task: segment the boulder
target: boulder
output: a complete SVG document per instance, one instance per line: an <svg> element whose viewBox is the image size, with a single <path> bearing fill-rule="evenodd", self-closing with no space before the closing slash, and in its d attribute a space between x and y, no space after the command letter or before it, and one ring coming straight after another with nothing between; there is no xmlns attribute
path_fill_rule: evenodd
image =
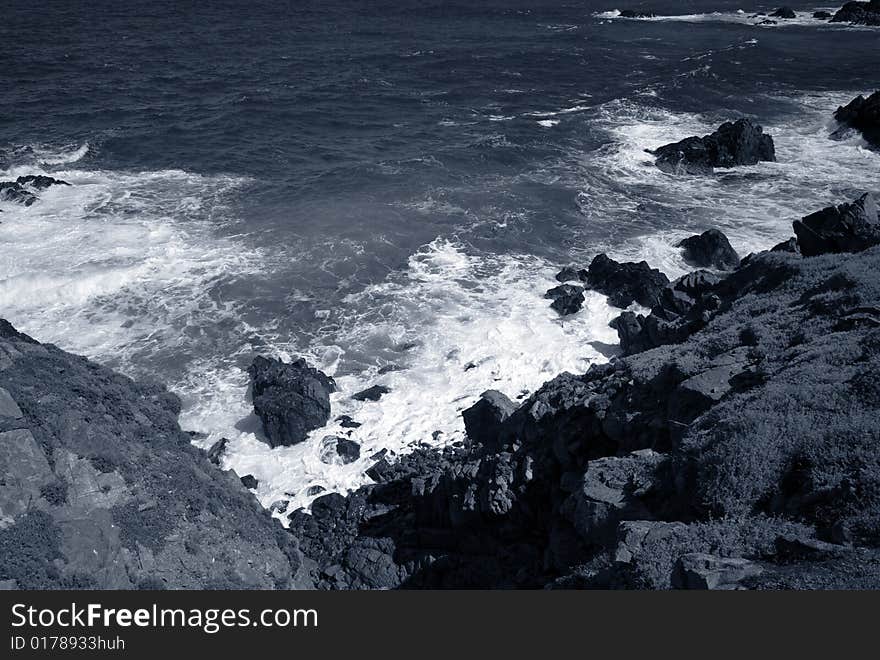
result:
<svg viewBox="0 0 880 660"><path fill-rule="evenodd" d="M772 17L786 19L792 19L796 18L796 14L794 10L786 6L784 6L777 9L769 14Z"/></svg>
<svg viewBox="0 0 880 660"><path fill-rule="evenodd" d="M269 359L258 355L248 370L251 377L254 411L261 420L267 440L272 447L293 445L305 440L309 432L325 425L330 417L330 394L336 390L334 379L307 365L305 359L298 359L289 364L277 359Z"/></svg>
<svg viewBox="0 0 880 660"><path fill-rule="evenodd" d="M845 106L838 107L833 116L842 127L833 133L832 137L839 138L843 136L847 129L858 130L869 144L875 147L880 147L880 91L876 91L867 98L860 95L855 98ZM878 17L880 17L880 5L878 5Z"/></svg>
<svg viewBox="0 0 880 660"><path fill-rule="evenodd" d="M676 174L710 174L716 168L728 168L744 165L754 165L761 161L776 161L775 149L772 137L763 133L762 127L747 119L740 119L734 122L725 122L714 133L701 137L690 137L678 142L665 145L652 152L656 157L656 164L661 170Z"/></svg>
<svg viewBox="0 0 880 660"><path fill-rule="evenodd" d="M17 183L24 185L29 186L38 190L44 190L53 185L58 185L71 186L68 182L48 176L42 175L26 175L17 177Z"/></svg>
<svg viewBox="0 0 880 660"><path fill-rule="evenodd" d="M581 308L585 299L582 287L569 284L562 284L547 291L544 297L552 300L550 307L563 316L569 315L578 312Z"/></svg>
<svg viewBox="0 0 880 660"><path fill-rule="evenodd" d="M341 437L327 436L322 441L322 446L320 452L320 461L326 464L350 464L360 458L360 445L356 442L350 439Z"/></svg>
<svg viewBox="0 0 880 660"><path fill-rule="evenodd" d="M880 0L871 0L868 2L853 1L845 3L834 15L831 19L831 22L840 22L875 26L880 25Z"/></svg>
<svg viewBox="0 0 880 660"><path fill-rule="evenodd" d="M595 257L588 268L585 279L586 286L608 296L611 304L624 309L634 302L649 308L656 304L661 290L670 282L661 271L652 268L644 261L636 263L628 262L621 263L611 259L603 253Z"/></svg>
<svg viewBox="0 0 880 660"><path fill-rule="evenodd" d="M676 564L671 581L672 587L678 589L707 590L735 590L748 588L744 583L750 578L760 575L763 571L760 565L747 559L722 557L704 553L690 553L681 557Z"/></svg>
<svg viewBox="0 0 880 660"><path fill-rule="evenodd" d="M832 18L833 14L827 11L820 10L813 13L812 17L816 19L822 20L826 20Z"/></svg>
<svg viewBox="0 0 880 660"><path fill-rule="evenodd" d="M806 257L830 253L850 253L862 251L880 243L880 225L877 204L872 194L866 193L853 202L829 207L809 215L793 223L794 229L801 252Z"/></svg>
<svg viewBox="0 0 880 660"><path fill-rule="evenodd" d="M482 393L479 400L475 404L463 411L462 415L467 435L472 442L488 446L493 446L497 443L502 424L516 408L515 404L501 392L494 390L489 390Z"/></svg>
<svg viewBox="0 0 880 660"><path fill-rule="evenodd" d="M0 201L8 201L18 203L27 206L31 206L37 199L35 195L19 183L15 182L0 182Z"/></svg>
<svg viewBox="0 0 880 660"><path fill-rule="evenodd" d="M700 268L715 268L719 270L733 270L738 266L740 261L739 256L733 248L725 235L717 229L709 229L701 234L692 236L677 243L676 247L683 247L683 257L686 262Z"/></svg>
<svg viewBox="0 0 880 660"><path fill-rule="evenodd" d="M391 392L391 389L382 385L374 385L372 386L353 395L352 394L352 399L359 401L377 401L385 394Z"/></svg>
<svg viewBox="0 0 880 660"><path fill-rule="evenodd" d="M347 428L351 429L358 428L362 425L351 417L347 415L342 415L338 417L337 416L336 420L342 428Z"/></svg>
<svg viewBox="0 0 880 660"><path fill-rule="evenodd" d="M241 483L249 490L253 490L258 487L259 481L252 475L248 474L240 478Z"/></svg>

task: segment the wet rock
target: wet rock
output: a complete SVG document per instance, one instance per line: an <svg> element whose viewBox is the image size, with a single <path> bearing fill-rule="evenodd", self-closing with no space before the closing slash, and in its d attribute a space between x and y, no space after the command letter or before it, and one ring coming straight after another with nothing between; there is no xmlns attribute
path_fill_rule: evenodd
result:
<svg viewBox="0 0 880 660"><path fill-rule="evenodd" d="M253 475L248 474L240 478L241 483L249 490L253 490L257 489L259 482Z"/></svg>
<svg viewBox="0 0 880 660"><path fill-rule="evenodd" d="M786 19L792 19L796 18L796 14L794 10L786 6L778 8L769 14L772 17Z"/></svg>
<svg viewBox="0 0 880 660"><path fill-rule="evenodd" d="M338 417L337 416L336 420L342 428L347 428L351 429L358 428L362 425L354 420L354 419L347 415L342 415Z"/></svg>
<svg viewBox="0 0 880 660"><path fill-rule="evenodd" d="M677 243L676 247L683 248L683 257L685 261L694 266L701 268L715 268L719 270L733 270L738 266L740 261L739 256L733 248L725 235L717 229L709 229L701 234L692 236Z"/></svg>
<svg viewBox="0 0 880 660"><path fill-rule="evenodd" d="M813 13L812 16L813 18L821 20L826 20L832 18L833 14L827 11L820 10Z"/></svg>
<svg viewBox="0 0 880 660"><path fill-rule="evenodd" d="M374 385L372 386L353 395L352 394L352 399L359 401L377 401L385 394L391 392L391 389L382 385Z"/></svg>
<svg viewBox="0 0 880 660"><path fill-rule="evenodd" d="M804 217L801 221L795 221L793 225L801 253L806 257L829 253L858 252L869 248L880 243L880 224L877 205L873 195L866 193L853 202L829 207Z"/></svg>
<svg viewBox="0 0 880 660"><path fill-rule="evenodd" d="M35 195L20 184L16 182L0 182L0 201L8 201L18 203L27 206L31 206L37 199Z"/></svg>
<svg viewBox="0 0 880 660"><path fill-rule="evenodd" d="M207 459L213 464L218 466L222 463L222 458L227 448L229 441L228 439L224 437L215 442L207 451Z"/></svg>
<svg viewBox="0 0 880 660"><path fill-rule="evenodd" d="M846 136L847 130L851 129L859 131L867 142L875 147L880 147L880 91L876 91L867 98L860 95L855 98L846 105L838 108L834 113L834 117L842 127L833 133L832 137L838 138ZM880 25L880 2L877 4L877 25Z"/></svg>
<svg viewBox="0 0 880 660"><path fill-rule="evenodd" d="M591 263L584 280L587 287L607 295L611 304L618 307L625 308L635 302L645 307L653 307L657 302L660 292L670 281L661 271L652 268L644 261L636 263L627 262L621 263L613 260L603 253L596 256Z"/></svg>
<svg viewBox="0 0 880 660"><path fill-rule="evenodd" d="M360 459L360 445L352 440L345 438L331 436L327 436L322 441L322 446L320 454L320 461L326 464L348 464Z"/></svg>
<svg viewBox="0 0 880 660"><path fill-rule="evenodd" d="M841 22L875 26L880 25L880 0L871 0L868 2L853 1L845 3L834 15L831 19L831 22Z"/></svg>
<svg viewBox="0 0 880 660"><path fill-rule="evenodd" d="M517 407L506 395L495 390L489 390L482 393L478 401L462 413L465 427L469 439L473 442L493 447L497 444L503 423Z"/></svg>
<svg viewBox="0 0 880 660"><path fill-rule="evenodd" d="M582 287L569 284L562 284L547 291L544 297L552 300L551 307L562 316L573 314L580 310L585 299Z"/></svg>
<svg viewBox="0 0 880 660"><path fill-rule="evenodd" d="M656 157L656 164L661 170L676 174L711 174L715 168L728 168L745 165L754 165L761 161L776 161L775 150L772 137L763 133L762 128L747 119L740 119L734 122L725 122L714 133L701 137L690 137L678 142L662 146L653 152Z"/></svg>
<svg viewBox="0 0 880 660"><path fill-rule="evenodd" d="M71 186L68 182L48 176L42 175L28 175L24 176L20 176L16 179L18 184L29 186L38 190L44 190L54 185Z"/></svg>
<svg viewBox="0 0 880 660"><path fill-rule="evenodd" d="M303 358L288 364L280 360L257 356L248 370L251 377L254 411L261 420L267 440L272 447L293 445L305 440L309 432L326 424L330 416L330 394L336 390L335 381L307 364Z"/></svg>
<svg viewBox="0 0 880 660"><path fill-rule="evenodd" d="M749 579L760 575L763 571L760 565L746 559L721 557L703 553L690 553L683 556L678 560L671 580L673 588L680 589L705 590L734 590L747 588L745 585Z"/></svg>
<svg viewBox="0 0 880 660"><path fill-rule="evenodd" d="M564 267L556 274L555 279L562 283L573 281L580 281L584 272L583 270L574 265L569 265Z"/></svg>

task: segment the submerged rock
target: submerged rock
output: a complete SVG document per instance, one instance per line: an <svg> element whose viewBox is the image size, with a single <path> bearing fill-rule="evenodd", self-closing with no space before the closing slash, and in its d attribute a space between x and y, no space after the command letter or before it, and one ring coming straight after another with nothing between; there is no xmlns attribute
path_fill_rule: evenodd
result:
<svg viewBox="0 0 880 660"><path fill-rule="evenodd" d="M853 1L845 3L834 15L831 19L831 22L841 22L875 26L880 25L880 0L871 0L868 2Z"/></svg>
<svg viewBox="0 0 880 660"><path fill-rule="evenodd" d="M31 206L37 199L35 195L19 183L15 182L0 182L0 200L13 202L21 204L25 206Z"/></svg>
<svg viewBox="0 0 880 660"><path fill-rule="evenodd" d="M869 144L875 147L880 147L880 91L876 91L867 98L860 95L855 98L846 105L838 108L834 114L834 118L845 128L858 130ZM843 129L833 132L832 137L839 137L843 136ZM878 16L880 16L880 5L878 5Z"/></svg>
<svg viewBox="0 0 880 660"><path fill-rule="evenodd" d="M636 10L625 9L620 11L619 16L625 18L652 18L656 16L655 13Z"/></svg>
<svg viewBox="0 0 880 660"><path fill-rule="evenodd" d="M267 440L272 447L293 445L305 440L309 432L325 425L330 417L330 404L329 395L337 389L333 379L308 365L303 358L288 364L280 360L257 356L248 370L251 377L254 411L261 420Z"/></svg>
<svg viewBox="0 0 880 660"><path fill-rule="evenodd" d="M48 176L42 175L26 175L17 177L17 183L29 186L39 190L44 190L53 185L58 185L71 186L68 182Z"/></svg>
<svg viewBox="0 0 880 660"><path fill-rule="evenodd" d="M662 146L652 152L656 157L656 164L661 170L676 174L711 174L715 168L729 168L744 165L754 165L761 161L776 161L773 137L763 133L762 128L748 119L740 119L734 122L725 122L714 133L701 137L690 137L678 142Z"/></svg>
<svg viewBox="0 0 880 660"><path fill-rule="evenodd" d="M821 10L813 13L812 17L816 19L823 20L829 19L834 15L827 11Z"/></svg>
<svg viewBox="0 0 880 660"><path fill-rule="evenodd" d="M807 216L793 224L800 251L805 256L814 256L827 253L858 252L880 243L880 221L878 221L878 206L872 194L866 193L853 202L829 207Z"/></svg>
<svg viewBox="0 0 880 660"><path fill-rule="evenodd" d="M689 237L679 242L676 246L683 248L683 257L686 262L700 268L715 268L719 270L733 270L738 266L740 261L739 256L733 248L725 235L717 229L709 229L701 234Z"/></svg>
<svg viewBox="0 0 880 660"><path fill-rule="evenodd" d="M667 277L657 269L653 269L644 261L636 263L627 262L621 263L613 260L603 253L596 256L591 263L584 279L586 286L608 296L611 304L618 307L625 308L635 302L645 307L651 307L657 302L660 291L670 282Z"/></svg>
<svg viewBox="0 0 880 660"><path fill-rule="evenodd" d="M547 291L544 297L552 300L550 307L563 316L574 314L580 310L585 299L582 287L569 284L562 284Z"/></svg>
<svg viewBox="0 0 880 660"><path fill-rule="evenodd" d="M377 401L384 395L391 392L391 389L382 385L374 385L372 386L353 395L352 394L352 399L359 401Z"/></svg>

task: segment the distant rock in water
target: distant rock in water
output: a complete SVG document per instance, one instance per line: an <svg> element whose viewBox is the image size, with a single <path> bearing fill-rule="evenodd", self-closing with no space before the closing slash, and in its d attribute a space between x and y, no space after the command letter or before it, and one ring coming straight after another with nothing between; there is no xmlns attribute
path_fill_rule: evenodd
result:
<svg viewBox="0 0 880 660"><path fill-rule="evenodd" d="M22 185L27 185L39 190L44 190L53 185L58 185L71 186L68 182L48 176L42 175L26 175L17 177L17 182Z"/></svg>
<svg viewBox="0 0 880 660"><path fill-rule="evenodd" d="M372 386L353 395L352 394L352 399L359 401L377 401L385 394L391 392L391 389L382 385L374 385Z"/></svg>
<svg viewBox="0 0 880 660"><path fill-rule="evenodd" d="M728 168L744 165L753 165L761 161L776 161L775 149L772 137L763 133L761 126L755 124L748 119L740 119L735 122L725 122L714 133L701 137L690 137L678 142L662 146L652 152L656 157L656 164L661 170L676 174L711 174L715 168Z"/></svg>
<svg viewBox="0 0 880 660"><path fill-rule="evenodd" d="M35 195L20 184L16 182L0 182L0 201L8 201L18 203L27 206L31 206L37 199Z"/></svg>
<svg viewBox="0 0 880 660"><path fill-rule="evenodd" d="M319 457L321 461L326 464L348 464L360 459L360 445L356 442L347 438L328 436L323 439Z"/></svg>
<svg viewBox="0 0 880 660"><path fill-rule="evenodd" d="M821 11L821 10L813 13L812 17L816 19L822 20L826 20L832 17L834 15L827 11Z"/></svg>
<svg viewBox="0 0 880 660"><path fill-rule="evenodd" d="M853 202L828 207L794 222L793 226L801 253L805 256L813 256L830 253L857 252L864 250L880 243L880 224L876 200L869 192Z"/></svg>
<svg viewBox="0 0 880 660"><path fill-rule="evenodd" d="M544 297L552 300L551 307L562 316L569 315L578 312L581 308L585 298L582 287L569 284L562 284L547 291Z"/></svg>
<svg viewBox="0 0 880 660"><path fill-rule="evenodd" d="M867 142L876 147L880 147L880 89L866 98L860 95L855 98L846 105L838 108L834 113L834 117L843 127L850 128L860 131ZM844 131L838 130L831 136L837 138L842 136Z"/></svg>
<svg viewBox="0 0 880 660"><path fill-rule="evenodd" d="M620 11L619 16L625 18L653 18L657 15L651 12L646 12L626 9Z"/></svg>
<svg viewBox="0 0 880 660"><path fill-rule="evenodd" d="M304 441L309 432L326 424L330 415L330 405L329 394L337 389L332 378L309 366L303 358L288 364L276 359L268 359L258 355L248 370L251 377L254 411L262 421L266 437L272 447L293 445Z"/></svg>
<svg viewBox="0 0 880 660"><path fill-rule="evenodd" d="M555 279L558 281L563 283L571 281L580 281L585 273L584 269L580 269L575 265L569 265L564 267L556 274Z"/></svg>
<svg viewBox="0 0 880 660"><path fill-rule="evenodd" d="M845 3L834 15L831 19L831 22L840 22L876 26L880 25L880 0L871 0L868 2L863 2L853 1Z"/></svg>
<svg viewBox="0 0 880 660"><path fill-rule="evenodd" d="M653 307L657 302L660 291L670 282L664 273L652 268L644 261L636 263L629 262L621 263L609 258L606 254L602 253L595 257L588 268L585 279L586 286L608 296L611 304L618 307L625 308L635 302L645 307Z"/></svg>
<svg viewBox="0 0 880 660"><path fill-rule="evenodd" d="M725 235L717 229L709 229L701 234L692 236L679 242L676 246L684 249L683 257L685 261L694 266L702 268L715 268L719 270L733 270L738 266L740 261L739 256L733 248Z"/></svg>
<svg viewBox="0 0 880 660"><path fill-rule="evenodd" d="M796 18L796 14L792 8L786 6L778 8L769 15L772 17L786 19L792 19Z"/></svg>

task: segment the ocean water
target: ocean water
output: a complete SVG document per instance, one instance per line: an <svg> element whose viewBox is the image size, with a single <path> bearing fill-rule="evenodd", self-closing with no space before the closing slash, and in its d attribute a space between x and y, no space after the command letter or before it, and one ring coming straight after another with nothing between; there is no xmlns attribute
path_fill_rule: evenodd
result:
<svg viewBox="0 0 880 660"><path fill-rule="evenodd" d="M857 136L831 141L832 111L853 96L876 89L880 31L827 24L809 17L819 6L797 3L798 19L762 27L751 15L775 6L716 0L622 4L570 0L461 2L324 0L291 2L7 3L0 29L0 180L46 172L74 185L49 188L31 208L0 201L0 314L26 332L129 374L164 381L182 398L184 428L231 440L225 466L260 479L257 495L266 506L286 499L287 511L310 504L309 487L344 491L366 482L372 455L461 440L461 412L489 387L521 399L562 370L582 371L616 352L616 334L606 325L619 311L591 292L582 312L560 320L542 297L560 266L606 251L615 258L644 259L673 277L687 269L673 243L691 233L719 226L743 255L789 237L792 219L880 186L880 157ZM296 447L269 449L250 407L245 369L254 355L302 356L338 380L333 409L363 424L349 433L362 447L362 459L346 466L321 463L322 437L350 432L332 424ZM655 169L644 149L715 129L722 120L752 116L776 139L778 161L702 177L673 177ZM375 383L393 390L378 402L355 402L350 395ZM619 8L649 9L665 16L643 20L620 19Z"/></svg>

